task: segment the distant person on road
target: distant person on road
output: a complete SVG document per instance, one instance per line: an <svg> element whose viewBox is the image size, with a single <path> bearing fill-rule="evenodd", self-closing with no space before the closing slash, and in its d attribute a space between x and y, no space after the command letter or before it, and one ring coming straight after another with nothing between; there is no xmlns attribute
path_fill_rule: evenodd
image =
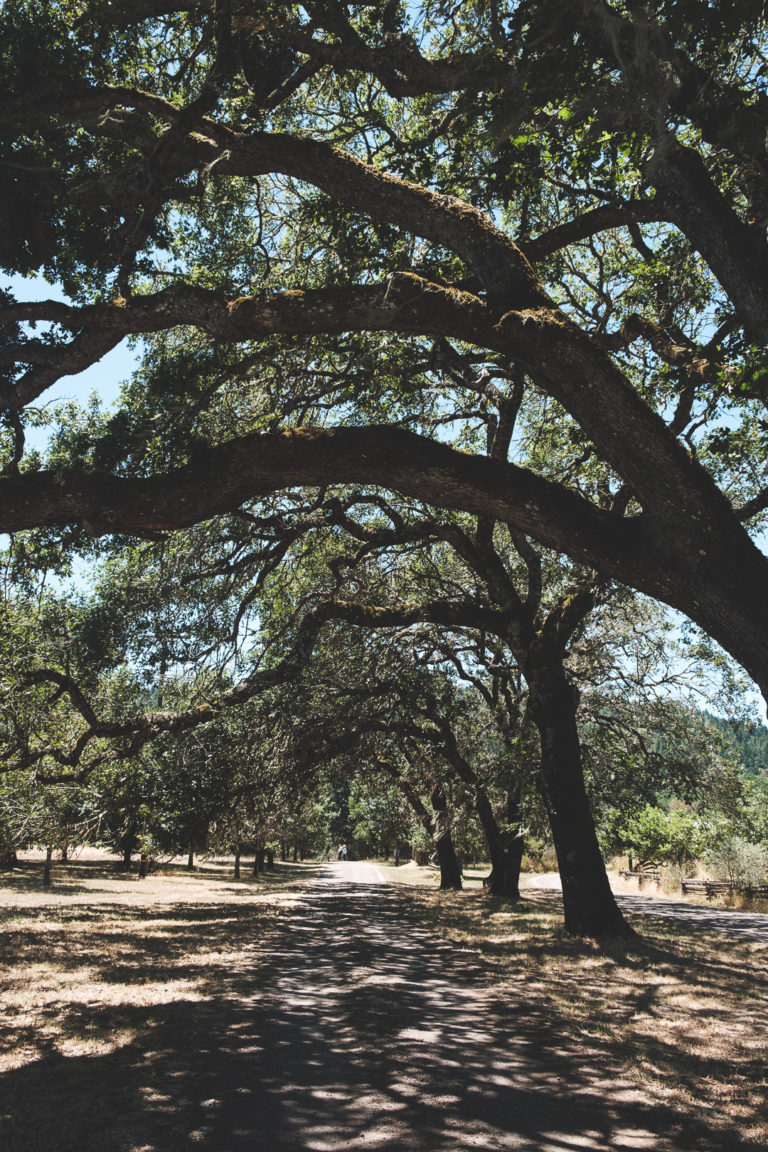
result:
<svg viewBox="0 0 768 1152"><path fill-rule="evenodd" d="M338 851L338 860L345 860L347 857L347 844L340 844Z"/></svg>

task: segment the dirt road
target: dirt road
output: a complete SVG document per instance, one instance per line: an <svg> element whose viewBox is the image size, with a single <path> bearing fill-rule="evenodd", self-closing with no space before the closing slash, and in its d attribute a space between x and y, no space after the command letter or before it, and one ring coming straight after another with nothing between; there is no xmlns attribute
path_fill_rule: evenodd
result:
<svg viewBox="0 0 768 1152"><path fill-rule="evenodd" d="M451 947L415 922L404 893L371 864L331 863L267 941L254 967L255 992L249 1003L227 1008L205 1039L210 1069L206 1085L197 1087L198 1098L211 1097L210 1120L191 1135L195 1145L216 1152L321 1152L377 1150L395 1152L523 1149L529 1152L564 1152L568 1149L722 1150L722 1140L704 1123L681 1122L674 1109L651 1101L611 1063L610 1046L585 1037L568 1037L558 1027L557 1013L519 998L505 998L492 987L493 970L474 956ZM735 1139L729 1152L743 1146Z"/></svg>
<svg viewBox="0 0 768 1152"><path fill-rule="evenodd" d="M636 895L622 895L615 898L623 910L679 920L690 926L694 926L707 931L717 931L736 937L768 944L768 915L690 904L680 901L673 901Z"/></svg>

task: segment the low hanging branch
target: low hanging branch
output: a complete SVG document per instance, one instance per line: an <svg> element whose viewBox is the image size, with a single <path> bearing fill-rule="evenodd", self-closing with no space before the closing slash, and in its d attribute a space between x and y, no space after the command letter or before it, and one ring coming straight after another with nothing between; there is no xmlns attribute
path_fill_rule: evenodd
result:
<svg viewBox="0 0 768 1152"><path fill-rule="evenodd" d="M211 721L223 710L243 704L268 690L298 679L306 668L323 627L333 620L372 629L406 627L423 622L459 627L482 628L503 631L510 626L503 613L469 601L465 605L438 600L420 604L405 604L383 607L364 605L335 600L319 604L308 612L301 622L288 655L271 668L260 669L221 693L214 703L201 703L179 711L147 711L127 718L111 720L102 718L77 681L68 674L53 668L36 669L26 674L21 681L21 689L49 683L56 686L58 695L65 695L87 725L68 748L52 745L27 749L14 760L6 760L5 770L24 769L49 759L66 768L76 768L90 744L96 740L129 741L131 755L137 754L144 745L162 733L181 733Z"/></svg>

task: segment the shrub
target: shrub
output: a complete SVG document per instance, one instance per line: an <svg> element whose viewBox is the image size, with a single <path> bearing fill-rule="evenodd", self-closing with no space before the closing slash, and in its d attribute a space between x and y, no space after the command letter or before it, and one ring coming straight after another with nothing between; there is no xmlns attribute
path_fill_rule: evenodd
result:
<svg viewBox="0 0 768 1152"><path fill-rule="evenodd" d="M768 848L761 844L755 844L735 835L722 840L708 852L705 859L709 869L716 879L729 880L738 884L757 887L768 882Z"/></svg>

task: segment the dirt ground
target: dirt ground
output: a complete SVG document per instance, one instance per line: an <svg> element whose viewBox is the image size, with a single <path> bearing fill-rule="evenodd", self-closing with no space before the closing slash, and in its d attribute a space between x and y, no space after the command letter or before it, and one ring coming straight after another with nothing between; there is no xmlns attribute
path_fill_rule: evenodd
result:
<svg viewBox="0 0 768 1152"><path fill-rule="evenodd" d="M567 1149L744 1150L766 1147L762 1120L768 1063L764 1025L768 996L764 945L727 939L644 916L645 944L613 951L563 937L556 893L534 892L516 912L473 892L445 900L432 890L386 883L386 869L362 864L283 866L268 879L233 881L226 862L211 862L192 875L179 868L143 881L115 875L101 860L80 860L60 873L50 894L41 890L38 865L0 878L0 1149L4 1152L243 1152L247 1149L453 1152L472 1148L562 1152Z"/></svg>

